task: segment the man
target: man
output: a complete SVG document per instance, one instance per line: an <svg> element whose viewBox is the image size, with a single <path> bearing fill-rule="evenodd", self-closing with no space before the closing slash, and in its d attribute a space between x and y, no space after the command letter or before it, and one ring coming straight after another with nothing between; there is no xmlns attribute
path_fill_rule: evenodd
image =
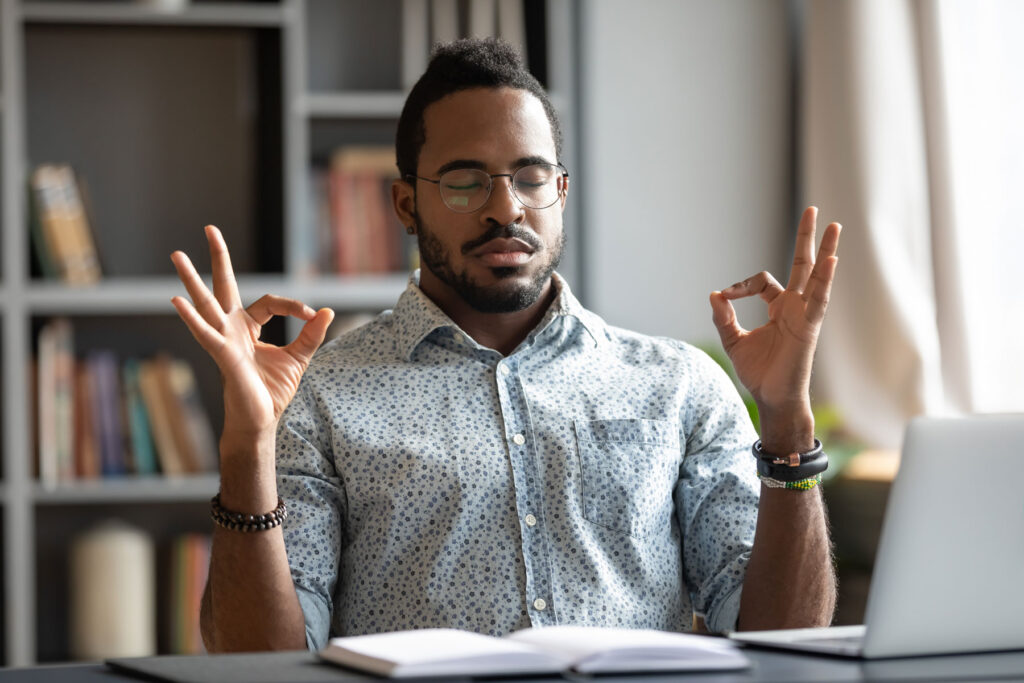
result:
<svg viewBox="0 0 1024 683"><path fill-rule="evenodd" d="M686 344L617 330L581 307L555 272L564 243L561 216L569 193L569 173L558 164L561 133L547 97L510 48L496 41L462 41L440 48L407 100L398 128L397 157L402 178L392 186L395 212L418 239L423 266L391 312L317 350L333 316L269 294L245 309L237 291L226 246L216 228L207 227L213 264L213 294L207 290L184 253L171 256L193 303L177 296L172 303L201 345L213 356L223 374L225 411L213 552L202 614L203 633L210 651L321 647L328 636L447 625L496 634L527 626L567 623L687 630L698 613L712 631L828 624L834 604L834 584L824 512L814 473L785 488L787 479L817 462L808 388L812 357L836 264L839 225L830 225L814 258L815 209L803 213L791 277L785 289L765 272L710 296L713 317L736 370L759 404L765 479L759 485L751 446L757 437L729 380L707 357ZM280 348L258 342L260 327L277 314L307 321L295 342ZM738 326L730 300L758 294L769 304L770 323L749 333Z"/></svg>

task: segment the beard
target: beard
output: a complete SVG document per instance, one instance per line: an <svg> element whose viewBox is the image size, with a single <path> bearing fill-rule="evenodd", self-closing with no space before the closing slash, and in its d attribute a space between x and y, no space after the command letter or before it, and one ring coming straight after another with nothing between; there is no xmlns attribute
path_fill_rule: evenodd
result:
<svg viewBox="0 0 1024 683"><path fill-rule="evenodd" d="M484 286L474 281L465 270L456 272L449 250L429 227L421 221L418 214L414 214L421 264L452 289L474 310L481 313L511 313L526 309L537 301L562 257L566 240L564 230L560 234L558 241L552 250L547 250L533 232L516 224L502 225L494 221L483 235L461 246L460 250L463 256L495 238L519 239L531 247L542 262L533 276L526 283L518 283L515 278L523 272L526 266L494 267L489 269L498 282L494 285Z"/></svg>

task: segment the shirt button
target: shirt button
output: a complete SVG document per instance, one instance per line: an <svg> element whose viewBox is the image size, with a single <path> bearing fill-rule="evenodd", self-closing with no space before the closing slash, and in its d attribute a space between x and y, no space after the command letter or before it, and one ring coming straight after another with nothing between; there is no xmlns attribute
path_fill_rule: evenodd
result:
<svg viewBox="0 0 1024 683"><path fill-rule="evenodd" d="M523 445L525 442L525 437L521 434L514 434L513 439L514 443L518 445Z"/></svg>
<svg viewBox="0 0 1024 683"><path fill-rule="evenodd" d="M533 603L534 608L539 611L544 611L547 605L545 600L541 598L537 598Z"/></svg>
<svg viewBox="0 0 1024 683"><path fill-rule="evenodd" d="M502 373L501 374L506 376L510 374L510 369L505 365L500 365L498 370Z"/></svg>
<svg viewBox="0 0 1024 683"><path fill-rule="evenodd" d="M528 527L532 527L536 525L537 521L536 517L530 513L525 516L525 521Z"/></svg>
<svg viewBox="0 0 1024 683"><path fill-rule="evenodd" d="M455 333L454 333L452 338L455 342L459 344L463 344L465 340L462 334L457 332Z"/></svg>

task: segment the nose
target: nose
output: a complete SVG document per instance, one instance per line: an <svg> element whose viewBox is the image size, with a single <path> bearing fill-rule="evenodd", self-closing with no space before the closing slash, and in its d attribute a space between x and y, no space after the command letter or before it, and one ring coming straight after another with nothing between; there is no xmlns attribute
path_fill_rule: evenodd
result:
<svg viewBox="0 0 1024 683"><path fill-rule="evenodd" d="M492 179L493 185L489 198L480 211L481 222L497 221L501 225L506 225L522 222L525 218L525 208L512 191L512 178L505 176L500 176Z"/></svg>

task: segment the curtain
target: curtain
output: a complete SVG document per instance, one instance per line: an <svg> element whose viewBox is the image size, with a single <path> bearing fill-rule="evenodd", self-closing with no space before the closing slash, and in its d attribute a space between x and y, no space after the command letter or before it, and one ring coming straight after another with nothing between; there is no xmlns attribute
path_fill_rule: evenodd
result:
<svg viewBox="0 0 1024 683"><path fill-rule="evenodd" d="M1024 28L1024 8L1011 0L980 2L949 0L811 0L804 14L800 115L800 193L804 202L819 205L822 219L844 223L838 272L816 359L815 398L835 405L851 433L873 446L898 447L906 420L915 415L1024 410L1024 289L1015 286L1015 263L1024 245L1024 230L1013 228L1012 217L1024 215L1024 140L1019 122L1024 111L1024 91L1014 74L1024 54L1014 39Z"/></svg>

